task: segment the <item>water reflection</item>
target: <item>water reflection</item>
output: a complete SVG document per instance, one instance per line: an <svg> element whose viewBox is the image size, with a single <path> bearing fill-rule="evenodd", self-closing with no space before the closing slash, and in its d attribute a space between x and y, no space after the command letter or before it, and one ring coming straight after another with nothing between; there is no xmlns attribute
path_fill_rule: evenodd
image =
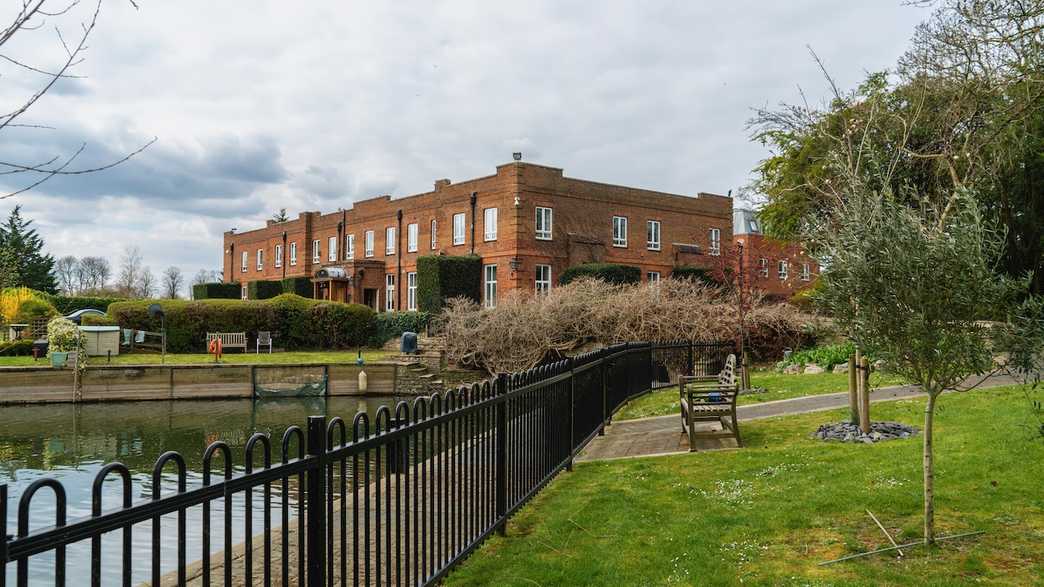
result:
<svg viewBox="0 0 1044 587"><path fill-rule="evenodd" d="M90 514L92 480L106 462L120 461L132 471L134 501L152 498L151 472L156 459L162 453L174 449L186 459L189 490L202 484L201 454L210 443L221 439L232 448L235 471L243 471L245 443L255 431L272 434L273 462L281 461L280 442L284 430L293 424L305 428L308 415L342 416L349 424L359 409L373 415L383 404L392 407L402 398L385 396L361 398L354 397L245 400L221 400L15 406L0 406L0 483L9 485L7 521L10 534L16 532L16 502L27 486L40 477L54 477L63 483L67 492L69 521ZM147 580L151 524L141 524L134 527L134 581ZM103 541L103 584L116 583L122 575L118 532L108 534ZM30 529L54 524L54 498L47 490L37 493L30 514ZM67 554L68 577L89 576L89 544L71 546ZM175 514L163 518L164 569L174 568L176 547ZM38 556L30 564L30 583L51 581L53 561L50 556ZM214 550L220 550L223 540L223 503L218 499L212 503L213 532L210 540ZM119 477L112 474L102 488L104 508L118 507L122 499ZM233 544L243 540L243 496L238 495L233 504ZM186 543L190 562L201 557L201 538L190 533ZM278 483L273 485L272 522L278 526L281 515ZM261 490L254 491L254 532L261 528ZM202 513L199 507L188 510L188 529L198 528ZM173 465L164 476L163 493L170 493L176 486ZM211 467L218 478L224 465L218 457ZM255 455L256 467L263 463L259 447ZM6 579L14 580L13 564Z"/></svg>

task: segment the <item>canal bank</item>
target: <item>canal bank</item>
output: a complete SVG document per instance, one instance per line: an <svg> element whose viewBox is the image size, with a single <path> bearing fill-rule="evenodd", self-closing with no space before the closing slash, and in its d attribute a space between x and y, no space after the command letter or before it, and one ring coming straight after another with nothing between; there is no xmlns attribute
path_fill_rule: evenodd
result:
<svg viewBox="0 0 1044 587"><path fill-rule="evenodd" d="M92 365L76 374L73 369L56 369L49 366L10 367L0 368L0 404L77 403L124 401L215 399L239 399L266 396L333 396L378 395L420 395L442 390L441 382L422 358L374 362L361 365L350 363L306 363L290 365L255 364L133 365ZM365 384L359 377L365 372Z"/></svg>

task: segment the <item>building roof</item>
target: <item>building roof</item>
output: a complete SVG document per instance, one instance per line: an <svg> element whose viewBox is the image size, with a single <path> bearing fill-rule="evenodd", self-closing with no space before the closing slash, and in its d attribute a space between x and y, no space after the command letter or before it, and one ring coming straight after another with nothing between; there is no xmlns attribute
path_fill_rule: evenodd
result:
<svg viewBox="0 0 1044 587"><path fill-rule="evenodd" d="M757 212L753 210L740 208L733 209L733 231L734 235L742 235L751 234L758 235L763 234L760 223L757 217Z"/></svg>

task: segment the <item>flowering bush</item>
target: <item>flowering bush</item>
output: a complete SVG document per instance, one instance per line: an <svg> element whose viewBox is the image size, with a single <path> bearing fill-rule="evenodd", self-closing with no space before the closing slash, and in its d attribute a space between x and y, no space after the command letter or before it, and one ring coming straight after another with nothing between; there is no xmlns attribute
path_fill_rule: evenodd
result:
<svg viewBox="0 0 1044 587"><path fill-rule="evenodd" d="M63 317L56 317L49 321L47 326L48 340L48 353L77 351L82 349L85 342L85 338L83 334L75 324L69 320Z"/></svg>

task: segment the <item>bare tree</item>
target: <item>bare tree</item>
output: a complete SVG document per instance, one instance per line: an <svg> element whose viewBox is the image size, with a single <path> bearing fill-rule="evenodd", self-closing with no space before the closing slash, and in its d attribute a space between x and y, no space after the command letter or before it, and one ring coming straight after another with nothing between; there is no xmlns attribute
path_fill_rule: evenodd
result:
<svg viewBox="0 0 1044 587"><path fill-rule="evenodd" d="M141 270L137 285L137 292L140 297L145 298L149 298L154 297L156 290L156 279L149 267L145 267Z"/></svg>
<svg viewBox="0 0 1044 587"><path fill-rule="evenodd" d="M89 39L97 24L102 0L97 0L86 19L78 23L76 36L68 38L62 34L61 19L73 19L80 0L23 0L10 23L0 29L0 60L29 76L42 79L31 95L0 116L0 131L18 127L46 131L54 128L38 123L20 121L24 116L59 80L85 77L73 73L74 68L84 61ZM73 164L86 148L85 142L71 153L55 155L44 161L0 161L0 174L23 180L19 189L0 195L1 200L35 188L55 176L88 174L111 168L128 160L143 151L155 142L155 138L121 158L99 166L77 167ZM51 30L43 26L49 19L59 21L53 28L56 34L56 42L63 48L64 56L60 63L50 66L28 63L11 57L7 51L28 33ZM135 0L127 0L136 8Z"/></svg>
<svg viewBox="0 0 1044 587"><path fill-rule="evenodd" d="M78 275L80 271L80 264L76 256L68 255L57 260L54 267L54 272L57 278L59 287L63 293L68 294L76 293L79 289L79 284Z"/></svg>
<svg viewBox="0 0 1044 587"><path fill-rule="evenodd" d="M192 285L198 285L216 282L220 282L222 278L222 275L220 271L204 269L200 269L193 278Z"/></svg>
<svg viewBox="0 0 1044 587"><path fill-rule="evenodd" d="M108 260L102 257L90 256L86 256L81 259L78 266L78 279L80 291L91 291L103 289L106 285L112 274L111 268Z"/></svg>
<svg viewBox="0 0 1044 587"><path fill-rule="evenodd" d="M181 289L185 282L184 275L178 267L174 266L170 266L163 272L163 288L166 297L170 299L177 299Z"/></svg>
<svg viewBox="0 0 1044 587"><path fill-rule="evenodd" d="M140 249L136 246L126 246L122 257L119 275L115 287L126 295L133 295L142 275L143 258Z"/></svg>

